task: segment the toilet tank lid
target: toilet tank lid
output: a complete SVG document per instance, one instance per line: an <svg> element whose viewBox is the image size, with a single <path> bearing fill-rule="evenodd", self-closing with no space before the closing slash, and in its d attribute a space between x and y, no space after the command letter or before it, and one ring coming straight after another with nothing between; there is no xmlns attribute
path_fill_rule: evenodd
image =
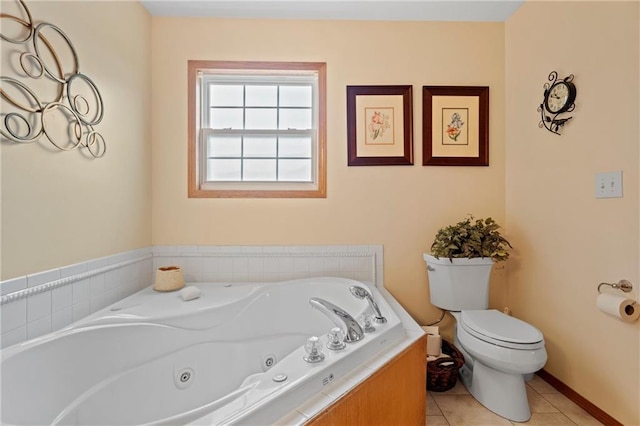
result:
<svg viewBox="0 0 640 426"><path fill-rule="evenodd" d="M487 337L507 343L526 344L537 343L543 341L543 335L537 328L521 320L504 314L496 310L466 310L461 312L460 321L468 328Z"/></svg>

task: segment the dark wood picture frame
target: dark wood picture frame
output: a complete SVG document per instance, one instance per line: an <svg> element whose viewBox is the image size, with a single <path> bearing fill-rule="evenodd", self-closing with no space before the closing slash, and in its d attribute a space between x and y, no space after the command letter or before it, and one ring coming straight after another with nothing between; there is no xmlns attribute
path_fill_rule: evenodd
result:
<svg viewBox="0 0 640 426"><path fill-rule="evenodd" d="M413 114L412 85L394 85L390 86L347 86L347 124L348 166L404 165L413 165ZM392 117L386 128L390 129L386 136L394 140L393 143L380 144L380 155L375 155L376 148L374 144L367 148L375 154L369 156L358 151L358 146L362 147L367 141L357 139L378 138L378 132L371 130L368 136L366 123L367 119L365 110L372 110L376 109L391 110L394 104L402 104L402 114L400 118L390 113ZM358 97L376 96L369 99L383 100L389 96L389 104L375 104L376 108L358 108ZM398 143L402 142L400 155L387 155L383 145L389 146ZM393 137L396 127L402 124L402 141L396 141ZM400 151L397 146L393 150Z"/></svg>
<svg viewBox="0 0 640 426"><path fill-rule="evenodd" d="M489 86L423 86L423 166L489 166ZM451 120L450 124L445 124L446 111L454 111L459 109L467 112L467 119L455 113L450 116L458 115L459 127L454 124L455 119ZM445 141L457 141L457 136L462 130L466 131L467 144L459 143L446 144ZM458 97L451 106L446 108L442 106L447 100L440 97ZM474 99L470 99L469 105L463 101L457 106L460 97L477 97L477 112ZM450 144L452 147L446 147L447 155L440 155L440 148ZM433 137L435 132L441 137ZM455 155L458 151L462 155Z"/></svg>

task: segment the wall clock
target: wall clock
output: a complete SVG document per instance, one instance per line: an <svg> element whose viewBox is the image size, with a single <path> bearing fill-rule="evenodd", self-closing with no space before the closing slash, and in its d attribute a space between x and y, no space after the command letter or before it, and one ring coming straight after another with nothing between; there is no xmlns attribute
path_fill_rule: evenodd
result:
<svg viewBox="0 0 640 426"><path fill-rule="evenodd" d="M560 128L564 126L572 117L560 117L561 114L572 112L575 108L576 88L572 81L575 75L571 74L563 79L558 80L558 75L556 71L552 71L547 79L550 81L544 84L543 100L537 110L541 115L541 121L538 123L540 128L545 128L552 133L560 135Z"/></svg>

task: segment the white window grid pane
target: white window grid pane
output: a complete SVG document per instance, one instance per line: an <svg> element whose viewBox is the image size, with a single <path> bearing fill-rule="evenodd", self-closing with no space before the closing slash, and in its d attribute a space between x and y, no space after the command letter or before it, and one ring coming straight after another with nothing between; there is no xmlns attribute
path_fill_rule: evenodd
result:
<svg viewBox="0 0 640 426"><path fill-rule="evenodd" d="M239 136L229 136L221 135L219 136L211 136L207 138L207 152L211 158L237 158L242 156L242 138Z"/></svg>
<svg viewBox="0 0 640 426"><path fill-rule="evenodd" d="M312 112L310 108L281 108L279 116L278 125L280 129L299 128L299 129L310 128L312 127Z"/></svg>
<svg viewBox="0 0 640 426"><path fill-rule="evenodd" d="M311 159L282 159L278 161L279 181L302 182L306 182L311 181L312 169Z"/></svg>
<svg viewBox="0 0 640 426"><path fill-rule="evenodd" d="M277 161L274 159L243 159L242 178L243 181L260 182L272 182L278 180L277 175L278 174L277 167Z"/></svg>
<svg viewBox="0 0 640 426"><path fill-rule="evenodd" d="M300 85L276 83L270 85L230 84L217 84L213 83L206 85L205 96L210 113L205 118L204 127L219 129L316 129L313 111L313 85L309 84ZM216 93L221 95L216 98ZM275 112L275 123L273 116Z"/></svg>
<svg viewBox="0 0 640 426"><path fill-rule="evenodd" d="M244 103L244 86L235 84L211 84L209 88L210 93L209 100L209 106L243 107Z"/></svg>
<svg viewBox="0 0 640 426"><path fill-rule="evenodd" d="M279 93L279 105L285 107L304 107L311 108L313 103L313 89L311 85L281 85Z"/></svg>
<svg viewBox="0 0 640 426"><path fill-rule="evenodd" d="M216 181L219 182L231 182L240 181L242 174L242 159L209 159L207 162L207 181L212 182Z"/></svg>
<svg viewBox="0 0 640 426"><path fill-rule="evenodd" d="M251 108L247 107L244 111L245 115L245 129L259 130L272 129L277 129L279 118L279 112L277 108Z"/></svg>
<svg viewBox="0 0 640 426"><path fill-rule="evenodd" d="M278 85L245 85L245 106L250 107L277 107L279 103L278 100Z"/></svg>
<svg viewBox="0 0 640 426"><path fill-rule="evenodd" d="M285 131L269 135L239 133L230 129L229 131L214 131L213 135L222 134L213 137L209 140L225 141L240 140L240 153L239 158L235 150L226 154L221 150L209 150L205 153L206 157L207 177L207 182L227 181L276 182L280 181L295 182L313 182L313 151L312 147L314 138L311 133L289 132ZM223 171L213 171L208 169L222 167ZM235 166L230 172L231 164ZM233 132L233 136L225 135ZM294 144L300 145L297 149ZM265 146L260 146L261 141Z"/></svg>
<svg viewBox="0 0 640 426"><path fill-rule="evenodd" d="M214 123L214 128L225 129L242 129L245 127L244 118L244 108L232 108L226 107L222 108L218 107L212 107L210 110L210 115L209 119L211 123Z"/></svg>
<svg viewBox="0 0 640 426"><path fill-rule="evenodd" d="M278 138L275 136L270 137L260 136L246 136L241 139L243 152L246 157L253 157L276 158L278 155Z"/></svg>
<svg viewBox="0 0 640 426"><path fill-rule="evenodd" d="M305 136L281 136L278 140L278 151L281 156L292 158L312 158L313 147L312 146L313 141L311 136L303 135Z"/></svg>

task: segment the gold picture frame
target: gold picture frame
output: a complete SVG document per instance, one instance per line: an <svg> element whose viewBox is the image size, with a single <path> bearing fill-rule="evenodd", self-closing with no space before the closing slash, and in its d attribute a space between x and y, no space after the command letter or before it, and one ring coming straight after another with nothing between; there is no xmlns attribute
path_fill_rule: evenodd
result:
<svg viewBox="0 0 640 426"><path fill-rule="evenodd" d="M483 86L423 86L423 166L489 166L489 87Z"/></svg>
<svg viewBox="0 0 640 426"><path fill-rule="evenodd" d="M347 86L347 100L348 166L403 165L413 165L412 110L412 85L398 85L396 86Z"/></svg>

